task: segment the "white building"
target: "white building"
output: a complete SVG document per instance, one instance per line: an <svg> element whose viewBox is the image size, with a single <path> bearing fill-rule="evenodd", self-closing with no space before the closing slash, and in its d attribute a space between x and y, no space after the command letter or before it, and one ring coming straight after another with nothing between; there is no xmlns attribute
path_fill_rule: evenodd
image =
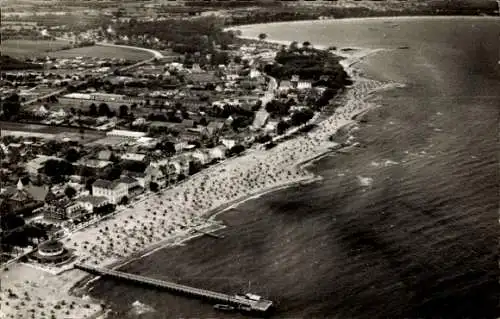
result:
<svg viewBox="0 0 500 319"><path fill-rule="evenodd" d="M208 164L210 160L210 158L209 154L201 150L195 150L191 155L191 157L195 159L201 163L203 165Z"/></svg>
<svg viewBox="0 0 500 319"><path fill-rule="evenodd" d="M236 145L236 141L232 139L221 139L221 143L227 148L230 149Z"/></svg>
<svg viewBox="0 0 500 319"><path fill-rule="evenodd" d="M209 152L210 160L220 160L225 158L226 151L227 149L225 146L221 145L218 146L210 149L209 148Z"/></svg>
<svg viewBox="0 0 500 319"><path fill-rule="evenodd" d="M255 118L253 122L252 127L255 129L259 129L265 126L270 116L268 112L264 109L260 109L255 115Z"/></svg>
<svg viewBox="0 0 500 319"><path fill-rule="evenodd" d="M298 81L297 85L297 89L300 90L305 90L310 89L312 88L312 84L311 81Z"/></svg>
<svg viewBox="0 0 500 319"><path fill-rule="evenodd" d="M111 204L118 204L123 198L128 196L128 188L126 184L119 180L111 182L111 181L99 179L92 185L92 194L95 196L102 196L107 198Z"/></svg>
<svg viewBox="0 0 500 319"><path fill-rule="evenodd" d="M131 153L126 153L121 156L122 161L123 160L128 161L142 162L145 160L146 156L145 154Z"/></svg>
<svg viewBox="0 0 500 319"><path fill-rule="evenodd" d="M120 137L137 138L145 137L147 134L148 133L134 131L122 130L113 130L105 134L108 136L116 136Z"/></svg>

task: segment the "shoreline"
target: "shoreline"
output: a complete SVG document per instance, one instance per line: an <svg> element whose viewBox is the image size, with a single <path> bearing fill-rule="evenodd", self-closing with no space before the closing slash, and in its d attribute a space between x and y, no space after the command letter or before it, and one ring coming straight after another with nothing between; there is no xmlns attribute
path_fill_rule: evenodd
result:
<svg viewBox="0 0 500 319"><path fill-rule="evenodd" d="M383 89L389 84L367 80L357 74L352 66L365 56L379 50L361 50L361 51L345 52L343 61L345 70L354 81L353 86L345 91L345 99L341 107L347 115L333 114L322 120L314 130L278 144L276 148L266 151L253 151L240 157L230 159L219 167L208 168L198 176L192 176L184 183L172 189L167 189L157 196L151 196L133 208L144 215L136 214L136 226L141 221L144 226L148 218L146 211L151 212L152 204L148 206L149 201L164 199L173 204L171 216L174 220L180 211L185 211L190 208L197 211L197 218L204 221L199 227L215 227L214 232L227 227L216 220L219 215L248 201L270 193L297 185L319 181L323 177L311 173L306 167L332 153L332 142L325 141L325 137L333 134L341 128L356 122L354 118L358 113L363 113L373 108L374 104L364 101L375 91ZM231 199L226 195L227 200L222 200L218 197L210 199L211 203L204 209L197 208L197 197L190 207L177 203L182 201L182 190L185 198L191 191L204 186L202 179L216 176L218 168L222 175L227 169L233 171L225 174L225 182L233 183L239 171L241 177L244 172L256 182L262 176L254 176L258 170L269 171L261 166L276 170L260 181L261 186L254 191L240 190L241 195ZM90 250L88 254L83 251L78 262L86 262L88 258L100 266L119 268L162 249L183 244L195 238L202 237L203 233L191 233L189 230L199 226L186 226L188 231L182 231L171 221L175 229L173 234L158 242L147 244L143 242L145 246L127 256L119 257L114 253L108 254L100 247L101 260ZM74 299L85 294L87 286L100 278L75 269L71 269L53 279L70 287L63 294ZM131 216L130 211L124 211L120 215L78 232L68 238L81 251L81 246L85 244L84 238L96 238L95 243L99 241L99 234L107 235L101 231L115 221L127 222ZM296 160L295 143L304 148ZM357 90L357 85L361 87L361 99L356 93L348 94ZM268 165L274 161L273 152L279 157L274 166ZM127 225L119 228L122 233L131 229ZM237 162L242 162L245 168L241 169ZM98 312L103 313L99 303ZM233 190L231 184L228 190ZM126 241L125 246L131 246ZM195 215L191 213L193 220ZM107 240L113 240L108 236ZM99 227L100 233L96 232Z"/></svg>
<svg viewBox="0 0 500 319"><path fill-rule="evenodd" d="M263 27L273 25L298 24L309 24L313 23L318 24L327 24L333 22L357 22L382 20L380 21L389 20L397 20L401 21L414 20L454 20L458 19L467 20L482 20L486 19L493 20L498 20L499 16L493 16L487 15L483 16L471 15L409 15L393 16L388 15L388 16L357 17L337 18L320 19L298 20L284 21L249 24L235 25L224 28L224 31L237 30L241 28L246 28ZM270 40L266 39L264 41L268 42Z"/></svg>

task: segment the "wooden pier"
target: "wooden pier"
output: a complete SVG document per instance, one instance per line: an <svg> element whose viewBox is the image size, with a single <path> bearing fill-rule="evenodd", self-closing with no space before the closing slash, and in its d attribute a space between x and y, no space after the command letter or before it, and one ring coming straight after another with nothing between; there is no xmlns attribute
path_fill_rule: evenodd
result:
<svg viewBox="0 0 500 319"><path fill-rule="evenodd" d="M75 268L86 271L93 274L121 279L136 283L143 284L184 294L190 296L213 301L234 306L241 310L263 313L268 312L272 307L274 302L264 299L256 300L237 295L232 296L227 294L212 291L188 286L142 276L123 272L110 269L82 264L75 264Z"/></svg>

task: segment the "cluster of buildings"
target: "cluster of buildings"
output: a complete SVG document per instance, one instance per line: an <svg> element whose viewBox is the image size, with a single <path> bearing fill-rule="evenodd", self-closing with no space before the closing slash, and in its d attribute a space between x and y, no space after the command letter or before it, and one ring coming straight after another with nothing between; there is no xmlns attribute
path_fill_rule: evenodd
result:
<svg viewBox="0 0 500 319"><path fill-rule="evenodd" d="M78 90L60 95L53 101L45 100L35 104L30 108L33 117L42 123L60 126L58 134L38 133L30 130L11 135L4 130L0 136L0 155L2 159L0 193L0 215L13 214L28 219L38 216L53 224L75 225L97 214L108 214L121 205L126 205L142 194L157 191L176 183L206 167L233 155L237 145L239 150L250 147L257 141L277 135L278 122L288 117L274 118L266 109L266 104L273 100L289 101L296 100L292 109L301 109L300 101L313 92L312 83L295 76L288 80L281 82L262 73L263 66L274 59L276 48L256 45L248 45L239 50L228 51L229 63L218 65L159 60L144 63L133 70L98 78L88 75L83 78L76 75L54 76L57 70L35 76L33 80L48 86L47 78L77 80L85 82ZM82 67L91 62L85 59L74 59L83 62ZM61 125L74 126L72 133ZM103 61L93 61L101 66Z"/></svg>

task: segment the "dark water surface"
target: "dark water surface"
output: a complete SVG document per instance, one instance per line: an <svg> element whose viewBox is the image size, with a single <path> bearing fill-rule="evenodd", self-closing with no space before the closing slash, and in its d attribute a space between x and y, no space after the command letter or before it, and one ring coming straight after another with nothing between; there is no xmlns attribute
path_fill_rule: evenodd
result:
<svg viewBox="0 0 500 319"><path fill-rule="evenodd" d="M126 266L123 270L224 292L250 291L268 297L280 304L274 318L496 318L499 297L498 274L498 138L500 103L500 77L499 52L500 19L448 19L394 20L399 26L391 26L382 20L328 22L315 24L257 26L243 33L250 35L266 32L271 39L309 41L314 44L392 48L407 44L409 49L376 54L360 65L367 76L384 80L390 79L405 83L407 87L377 94L381 107L369 113L355 137L364 146L348 155L332 155L322 160L312 169L326 178L318 183L280 191L249 202L221 216L230 227L224 230L225 239L199 238L182 247L162 250ZM244 318L238 314L226 314L214 311L211 305L199 301L109 280L100 280L93 286L92 295L109 302L118 313L113 318ZM136 300L153 307L155 312L137 315L130 308ZM370 186L362 186L358 177L374 179Z"/></svg>

